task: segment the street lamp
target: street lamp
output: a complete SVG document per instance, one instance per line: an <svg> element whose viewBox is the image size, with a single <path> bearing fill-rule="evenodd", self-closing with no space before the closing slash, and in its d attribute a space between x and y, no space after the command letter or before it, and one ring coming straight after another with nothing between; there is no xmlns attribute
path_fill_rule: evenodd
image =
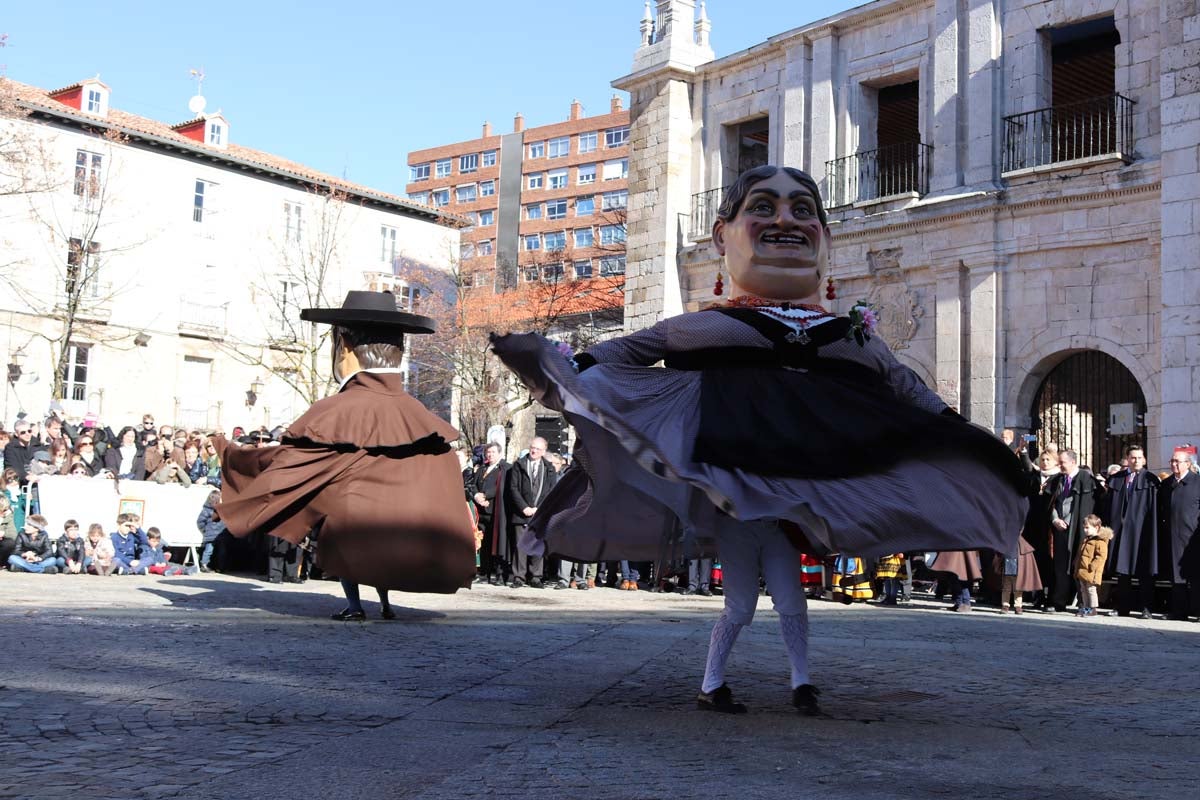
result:
<svg viewBox="0 0 1200 800"><path fill-rule="evenodd" d="M19 380L22 375L22 371L21 362L25 356L23 349L19 348L12 352L10 357L10 361L7 366L7 376L9 384L14 384Z"/></svg>
<svg viewBox="0 0 1200 800"><path fill-rule="evenodd" d="M263 384L259 378L255 377L251 384L249 389L246 393L246 404L247 408L251 408L256 404L259 394L262 392Z"/></svg>

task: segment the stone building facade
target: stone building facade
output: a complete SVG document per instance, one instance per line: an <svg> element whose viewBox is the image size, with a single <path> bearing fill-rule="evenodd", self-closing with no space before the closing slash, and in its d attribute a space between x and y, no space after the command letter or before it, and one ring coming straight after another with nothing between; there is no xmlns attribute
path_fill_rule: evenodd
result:
<svg viewBox="0 0 1200 800"><path fill-rule="evenodd" d="M881 332L900 358L971 420L993 429L1008 427L1079 450L1084 462L1102 469L1132 442L1146 445L1151 466L1163 467L1174 445L1200 442L1200 14L1197 0L879 0L780 34L744 51L714 60L708 46L708 15L689 0L659 0L654 18L648 5L632 73L613 83L631 93L631 181L626 323L631 330L710 301L718 262L708 238L721 189L746 167L770 162L803 168L816 178L830 213L837 312L866 297L882 311Z"/></svg>

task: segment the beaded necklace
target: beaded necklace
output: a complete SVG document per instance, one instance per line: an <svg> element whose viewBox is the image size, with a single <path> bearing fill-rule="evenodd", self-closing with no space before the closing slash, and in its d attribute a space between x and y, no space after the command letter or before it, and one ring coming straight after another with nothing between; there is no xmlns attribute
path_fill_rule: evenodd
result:
<svg viewBox="0 0 1200 800"><path fill-rule="evenodd" d="M807 330L811 322L835 317L818 304L796 304L743 295L732 299L723 304L726 307L737 307L752 308L759 312L793 325L798 325L801 330L788 333L783 339L790 343L808 344L811 340ZM808 312L803 316L795 316L789 312Z"/></svg>

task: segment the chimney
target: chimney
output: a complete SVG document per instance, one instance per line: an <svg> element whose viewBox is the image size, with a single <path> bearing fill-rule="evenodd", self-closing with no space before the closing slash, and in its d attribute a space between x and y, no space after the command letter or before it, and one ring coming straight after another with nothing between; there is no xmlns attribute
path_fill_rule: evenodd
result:
<svg viewBox="0 0 1200 800"><path fill-rule="evenodd" d="M482 126L482 138L488 138L492 136L492 129L490 121L485 121Z"/></svg>
<svg viewBox="0 0 1200 800"><path fill-rule="evenodd" d="M522 114L518 112L514 118L514 125L513 132L521 132L525 129L524 118Z"/></svg>
<svg viewBox="0 0 1200 800"><path fill-rule="evenodd" d="M617 113L623 111L623 102L619 95L614 94L611 100L611 113Z"/></svg>
<svg viewBox="0 0 1200 800"><path fill-rule="evenodd" d="M576 99L571 102L569 120L579 120L582 116L582 104Z"/></svg>

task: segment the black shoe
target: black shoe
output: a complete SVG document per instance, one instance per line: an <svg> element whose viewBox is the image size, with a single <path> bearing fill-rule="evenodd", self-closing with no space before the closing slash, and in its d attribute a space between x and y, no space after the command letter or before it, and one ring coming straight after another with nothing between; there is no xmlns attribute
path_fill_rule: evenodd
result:
<svg viewBox="0 0 1200 800"><path fill-rule="evenodd" d="M694 587L690 587L683 591L683 595L694 595L699 593L698 589Z"/></svg>
<svg viewBox="0 0 1200 800"><path fill-rule="evenodd" d="M300 584L304 583L306 579L298 578L288 578L284 578L282 582L296 584Z"/></svg>
<svg viewBox="0 0 1200 800"><path fill-rule="evenodd" d="M280 584L283 582L282 578L273 578L268 578L268 582L272 584Z"/></svg>
<svg viewBox="0 0 1200 800"><path fill-rule="evenodd" d="M364 621L366 618L365 612L361 610L355 611L348 608L331 615L331 620L342 621Z"/></svg>
<svg viewBox="0 0 1200 800"><path fill-rule="evenodd" d="M540 589L544 588L542 580L539 578L532 578L528 584L530 588Z"/></svg>
<svg viewBox="0 0 1200 800"><path fill-rule="evenodd" d="M569 585L567 581L561 579L555 583L553 587L555 590L559 590L568 589Z"/></svg>
<svg viewBox="0 0 1200 800"><path fill-rule="evenodd" d="M488 583L494 586L498 586L502 585L502 581L500 577L496 575L493 575L488 578Z"/></svg>
<svg viewBox="0 0 1200 800"><path fill-rule="evenodd" d="M802 713L808 716L817 716L819 713L817 698L820 694L820 690L810 684L804 684L795 688L792 695L792 705Z"/></svg>
<svg viewBox="0 0 1200 800"><path fill-rule="evenodd" d="M708 588L701 588L698 593L702 596L707 597L713 597L713 592Z"/></svg>
<svg viewBox="0 0 1200 800"><path fill-rule="evenodd" d="M1143 609L1140 615L1140 619L1145 620L1152 620L1152 613L1150 609Z"/></svg>
<svg viewBox="0 0 1200 800"><path fill-rule="evenodd" d="M212 568L206 565L200 565L199 569L201 573L209 573L214 572Z"/></svg>
<svg viewBox="0 0 1200 800"><path fill-rule="evenodd" d="M736 703L732 700L732 693L727 685L723 684L710 693L702 692L697 695L697 706L703 710L734 714L747 713L747 708L744 704Z"/></svg>
<svg viewBox="0 0 1200 800"><path fill-rule="evenodd" d="M480 584L487 583L488 581L487 577L482 575L476 575L472 582L474 584Z"/></svg>
<svg viewBox="0 0 1200 800"><path fill-rule="evenodd" d="M380 614L381 618L385 620L392 620L396 619L396 615L394 611L390 607L382 607Z"/></svg>
<svg viewBox="0 0 1200 800"><path fill-rule="evenodd" d="M524 580L518 578L514 578L509 585L510 588L517 589L522 588L525 584Z"/></svg>
<svg viewBox="0 0 1200 800"><path fill-rule="evenodd" d="M47 566L42 570L42 574L49 575L57 574L61 571L55 566Z"/></svg>

